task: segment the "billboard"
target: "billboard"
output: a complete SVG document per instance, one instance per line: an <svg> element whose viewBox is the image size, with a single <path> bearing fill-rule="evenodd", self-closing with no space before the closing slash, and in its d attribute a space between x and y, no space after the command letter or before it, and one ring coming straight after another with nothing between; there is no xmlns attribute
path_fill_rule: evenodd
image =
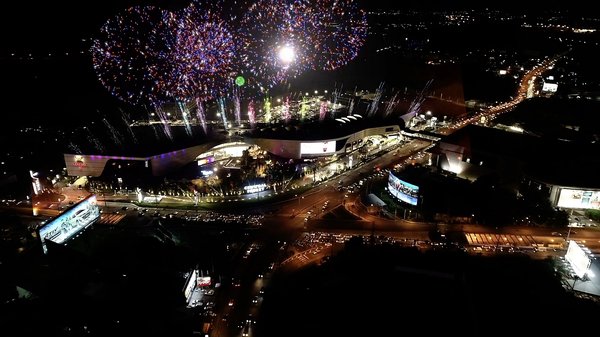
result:
<svg viewBox="0 0 600 337"><path fill-rule="evenodd" d="M579 244L572 240L570 240L565 258L570 264L573 270L578 277L582 278L587 272L591 264L591 260L586 252L582 248Z"/></svg>
<svg viewBox="0 0 600 337"><path fill-rule="evenodd" d="M561 188L557 205L558 207L569 208L596 209L600 209L600 191L592 191L571 189Z"/></svg>
<svg viewBox="0 0 600 337"><path fill-rule="evenodd" d="M196 288L198 271L194 269L189 277L186 281L186 283L183 290L186 301L190 302L189 301L194 289Z"/></svg>
<svg viewBox="0 0 600 337"><path fill-rule="evenodd" d="M549 83L545 82L543 85L542 90L544 92L553 92L553 93L557 91L557 89L558 85L554 83Z"/></svg>
<svg viewBox="0 0 600 337"><path fill-rule="evenodd" d="M392 195L401 200L412 205L418 205L419 188L418 186L411 184L400 179L395 176L390 172L388 182L388 189Z"/></svg>
<svg viewBox="0 0 600 337"><path fill-rule="evenodd" d="M336 141L326 141L324 142L314 142L306 143L304 142L300 144L300 149L301 155L322 154L328 154L336 152Z"/></svg>
<svg viewBox="0 0 600 337"><path fill-rule="evenodd" d="M86 228L100 218L100 212L95 195L91 195L86 198L65 211L47 223L39 229L39 235L44 253L47 253L47 248L45 242L47 240L60 244L64 243L81 231Z"/></svg>
<svg viewBox="0 0 600 337"><path fill-rule="evenodd" d="M211 277L209 276L198 277L198 287L210 286L211 284Z"/></svg>

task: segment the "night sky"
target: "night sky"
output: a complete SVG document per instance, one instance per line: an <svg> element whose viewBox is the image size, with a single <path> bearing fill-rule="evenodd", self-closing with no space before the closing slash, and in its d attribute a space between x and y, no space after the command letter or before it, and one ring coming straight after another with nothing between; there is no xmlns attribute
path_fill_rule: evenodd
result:
<svg viewBox="0 0 600 337"><path fill-rule="evenodd" d="M108 112L115 110L114 106L104 106L102 101L116 102L99 83L92 68L90 57L84 52L89 50L90 39L95 37L104 23L118 13L131 6L138 5L153 5L172 10L184 8L191 0L91 0L78 2L54 1L38 2L14 1L0 5L0 71L3 75L3 89L0 95L3 105L3 113L13 115L15 119L24 116L23 111L26 106L35 116L66 116L70 119L83 113L89 115ZM452 8L479 8L508 6L505 2L493 3L482 1L445 1L441 0L429 1L375 1L359 0L359 6L368 10L385 9L403 9L416 8L420 10L436 10ZM527 7L542 11L551 8L563 8L568 5L589 16L597 12L588 10L591 3L579 6L583 1L576 0L561 4L551 1L527 1ZM241 2L249 0L224 0L228 3L225 8L246 8ZM26 57L30 54L34 57L35 61L20 61L19 57ZM82 53L81 57L72 57L74 53ZM28 117L24 120L29 123L35 120ZM70 57L63 57L67 51Z"/></svg>
<svg viewBox="0 0 600 337"><path fill-rule="evenodd" d="M42 46L57 44L62 44L73 39L87 36L97 31L106 20L121 10L134 5L155 5L167 9L178 9L186 6L190 0L91 0L74 2L68 1L46 1L42 2L18 1L4 2L0 7L0 39L2 43L0 51L13 47L38 48ZM520 2L517 8L513 2L503 2L463 0L453 1L442 0L424 1L410 0L396 1L382 0L372 1L360 0L360 6L369 10L382 8L391 9L400 9L417 8L423 10L482 8L509 8L528 9L532 11L542 11L548 9L569 9L578 13L584 13L588 16L597 11L590 11L593 2L577 0L573 1L537 0ZM224 0L228 2L237 2L233 0Z"/></svg>

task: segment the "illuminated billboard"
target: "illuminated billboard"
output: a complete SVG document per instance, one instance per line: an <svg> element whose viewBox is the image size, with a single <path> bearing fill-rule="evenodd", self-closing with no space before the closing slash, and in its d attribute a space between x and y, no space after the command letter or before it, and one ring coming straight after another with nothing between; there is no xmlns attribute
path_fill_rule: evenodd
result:
<svg viewBox="0 0 600 337"><path fill-rule="evenodd" d="M300 149L301 155L321 154L325 154L334 153L336 150L336 141L327 141L325 142L321 142L301 143Z"/></svg>
<svg viewBox="0 0 600 337"><path fill-rule="evenodd" d="M418 203L419 187L399 179L390 172L388 182L388 189L391 194L402 201L416 206Z"/></svg>
<svg viewBox="0 0 600 337"><path fill-rule="evenodd" d="M544 83L542 89L543 92L556 92L557 90L558 85L554 83Z"/></svg>
<svg viewBox="0 0 600 337"><path fill-rule="evenodd" d="M579 244L572 240L570 240L567 252L565 258L570 264L573 270L577 276L581 278L587 273L589 268L591 264L591 260L586 252L582 248Z"/></svg>
<svg viewBox="0 0 600 337"><path fill-rule="evenodd" d="M211 277L209 276L198 277L198 287L210 286L211 284Z"/></svg>
<svg viewBox="0 0 600 337"><path fill-rule="evenodd" d="M190 277L186 280L186 283L183 290L186 301L189 301L194 289L196 288L198 271L195 268L191 273Z"/></svg>
<svg viewBox="0 0 600 337"><path fill-rule="evenodd" d="M558 207L569 208L597 209L600 209L600 191L592 191L569 189L561 189L557 205Z"/></svg>
<svg viewBox="0 0 600 337"><path fill-rule="evenodd" d="M258 184L246 186L244 186L244 189L246 193L253 193L260 192L265 190L267 186L266 184L262 183L263 184Z"/></svg>
<svg viewBox="0 0 600 337"><path fill-rule="evenodd" d="M47 253L46 240L61 244L65 242L100 218L100 212L95 195L91 195L65 211L50 221L39 229L39 237L41 241L44 253Z"/></svg>

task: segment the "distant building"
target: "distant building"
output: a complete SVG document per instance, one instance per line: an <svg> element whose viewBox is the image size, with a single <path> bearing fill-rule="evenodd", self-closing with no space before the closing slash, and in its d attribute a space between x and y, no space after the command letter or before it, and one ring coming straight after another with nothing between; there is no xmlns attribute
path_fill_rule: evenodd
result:
<svg viewBox="0 0 600 337"><path fill-rule="evenodd" d="M548 190L548 196L553 206L564 208L600 209L600 182L597 178L597 173L600 169L600 160L590 154L599 153L600 144L590 143L578 143L540 137L524 133L507 132L499 129L470 125L444 138L431 151L433 165L465 179L474 180L484 175L495 174L506 185L516 187L524 178Z"/></svg>

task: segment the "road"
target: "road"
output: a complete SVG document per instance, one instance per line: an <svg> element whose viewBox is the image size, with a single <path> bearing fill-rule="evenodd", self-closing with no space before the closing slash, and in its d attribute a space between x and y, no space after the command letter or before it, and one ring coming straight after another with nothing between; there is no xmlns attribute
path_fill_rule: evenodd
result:
<svg viewBox="0 0 600 337"><path fill-rule="evenodd" d="M580 228L570 231L536 227L520 227L512 226L493 229L476 224L459 224L445 225L413 222L402 219L388 219L369 214L359 205L355 194L337 190L339 185L348 186L376 172L378 168L390 167L402 161L410 160L432 145L431 141L414 139L399 147L383 154L376 159L343 173L304 192L290 195L289 199L269 206L278 210L274 213L265 215L261 229L253 231L230 265L230 279L224 280L215 301L212 337L240 336L243 329L247 329L252 336L254 318L258 317L262 297L261 290L267 290L272 271L269 267L274 264L279 268L301 268L307 264L317 263L343 246L337 243L320 243L303 250L294 250L290 257L284 253L292 251L289 245L308 233L320 233L354 235L366 235L375 234L415 243L429 241L431 231L455 232L499 235L530 236L543 243L564 243L566 238L583 241L593 250L600 249L600 232L594 229ZM492 119L502 113L510 110L525 99L535 78L554 65L560 55L542 63L524 75L516 95L511 101L502 103L454 126L440 131L446 135L468 124L480 122L484 119ZM138 211L124 195L121 201L98 194L98 202L105 214L119 212L129 216L138 216ZM340 207L359 218L359 220L331 221L322 219L324 214ZM61 190L65 198L62 203L76 202L85 196L85 191L72 187ZM45 209L41 215L58 214L57 210ZM162 213L175 211L162 207L153 209ZM182 199L182 203L191 201Z"/></svg>

